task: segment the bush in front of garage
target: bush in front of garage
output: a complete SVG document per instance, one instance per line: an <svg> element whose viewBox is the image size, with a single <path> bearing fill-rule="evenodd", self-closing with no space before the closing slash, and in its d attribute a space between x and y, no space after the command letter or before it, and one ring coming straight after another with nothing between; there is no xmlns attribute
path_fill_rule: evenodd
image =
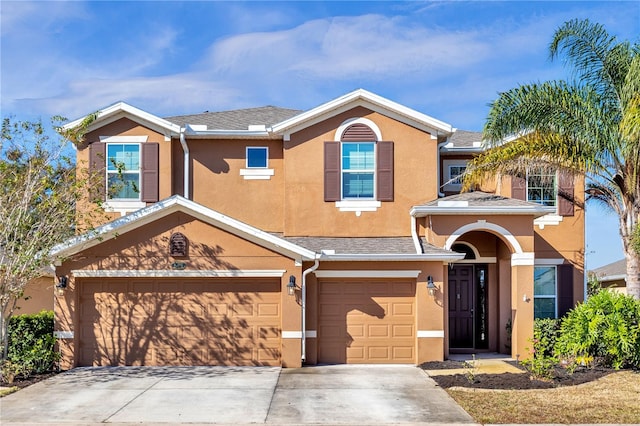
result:
<svg viewBox="0 0 640 426"><path fill-rule="evenodd" d="M19 315L11 317L8 326L8 348L7 357L2 363L2 380L10 384L16 376L26 378L32 375L45 373L53 370L60 355L55 351L54 322L54 316L53 311L43 311L37 314L31 314Z"/></svg>

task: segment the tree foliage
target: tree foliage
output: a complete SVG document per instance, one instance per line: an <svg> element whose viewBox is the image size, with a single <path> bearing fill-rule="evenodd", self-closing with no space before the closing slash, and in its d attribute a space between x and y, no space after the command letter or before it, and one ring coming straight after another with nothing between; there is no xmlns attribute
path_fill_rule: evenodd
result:
<svg viewBox="0 0 640 426"><path fill-rule="evenodd" d="M627 263L627 286L629 294L640 300L640 257L634 237L640 222L640 44L617 40L600 25L586 20L572 20L562 25L555 33L550 46L551 59L562 58L573 70L573 81L559 80L526 84L502 93L492 104L482 135L490 149L472 161L467 170L465 182L466 189L488 176L522 174L534 167L547 169L587 177L586 198L603 205L618 216L620 233Z"/></svg>
<svg viewBox="0 0 640 426"><path fill-rule="evenodd" d="M76 216L75 204L88 181L76 175L76 170L70 157L64 155L65 141L58 137L51 137L41 122L20 121L4 118L2 124L2 133L0 145L0 249L0 343L3 349L2 360L7 357L7 324L15 310L17 301L23 296L25 286L31 280L38 277L52 263L48 253L52 247L75 233L78 227L82 228L84 218Z"/></svg>

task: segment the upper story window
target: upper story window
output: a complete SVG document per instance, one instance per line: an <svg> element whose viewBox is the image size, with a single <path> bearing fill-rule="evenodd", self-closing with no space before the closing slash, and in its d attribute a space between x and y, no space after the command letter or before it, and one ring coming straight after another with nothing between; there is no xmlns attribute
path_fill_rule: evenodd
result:
<svg viewBox="0 0 640 426"><path fill-rule="evenodd" d="M527 177L527 201L537 203L546 206L557 206L556 173L539 169L528 172Z"/></svg>
<svg viewBox="0 0 640 426"><path fill-rule="evenodd" d="M147 142L148 136L121 136L100 136L100 141L92 142L89 146L89 173L97 179L91 186L89 197L95 201L102 201L106 210L119 212L125 214L143 207L150 202L157 202L159 198L159 144L155 142Z"/></svg>
<svg viewBox="0 0 640 426"><path fill-rule="evenodd" d="M107 195L108 199L119 200L140 200L141 159L140 144L109 143L107 146L107 156L106 163Z"/></svg>
<svg viewBox="0 0 640 426"><path fill-rule="evenodd" d="M454 185L460 187L462 183L461 177L463 173L464 173L466 169L466 165L449 165L449 177L448 182L450 185Z"/></svg>
<svg viewBox="0 0 640 426"><path fill-rule="evenodd" d="M375 142L343 142L341 147L342 155L342 199L374 199L374 187L376 167L375 166Z"/></svg>
<svg viewBox="0 0 640 426"><path fill-rule="evenodd" d="M244 169L240 169L240 175L246 180L270 180L273 175L274 177L274 169L268 167L269 155L268 147L246 147L246 166Z"/></svg>
<svg viewBox="0 0 640 426"><path fill-rule="evenodd" d="M356 118L347 120L336 130L335 141L325 142L324 151L324 201L333 201L341 211L355 211L357 216L361 211L375 211L381 207L381 201L394 201L394 143L390 141L381 141L381 134L379 129L371 120L364 118Z"/></svg>
<svg viewBox="0 0 640 426"><path fill-rule="evenodd" d="M268 147L247 147L246 152L246 168L268 168Z"/></svg>
<svg viewBox="0 0 640 426"><path fill-rule="evenodd" d="M557 296L557 273L556 266L536 266L534 269L534 318L557 318L557 304L556 300Z"/></svg>

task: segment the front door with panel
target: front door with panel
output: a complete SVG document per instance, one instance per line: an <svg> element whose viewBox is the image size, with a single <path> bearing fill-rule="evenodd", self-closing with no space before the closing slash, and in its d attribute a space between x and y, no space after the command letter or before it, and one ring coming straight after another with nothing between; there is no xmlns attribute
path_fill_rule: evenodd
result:
<svg viewBox="0 0 640 426"><path fill-rule="evenodd" d="M459 264L449 269L448 293L449 311L449 342L451 350L462 349L486 349L488 345L487 322L487 265Z"/></svg>

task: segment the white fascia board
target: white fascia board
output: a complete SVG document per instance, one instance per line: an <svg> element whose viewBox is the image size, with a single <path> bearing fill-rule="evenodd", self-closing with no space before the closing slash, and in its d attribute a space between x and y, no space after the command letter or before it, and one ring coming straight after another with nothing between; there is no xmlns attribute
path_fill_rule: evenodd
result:
<svg viewBox="0 0 640 426"><path fill-rule="evenodd" d="M275 133L292 133L322 121L328 117L336 115L358 106L364 106L377 112L434 134L442 133L449 134L453 133L454 129L451 125L407 107L362 89L358 89L294 117L272 126L270 130Z"/></svg>
<svg viewBox="0 0 640 426"><path fill-rule="evenodd" d="M192 278L207 277L205 278L228 277L262 278L273 277L283 277L287 270L72 270L71 273L76 278L157 278L171 277Z"/></svg>
<svg viewBox="0 0 640 426"><path fill-rule="evenodd" d="M597 277L600 282L606 282L624 280L626 283L626 274L619 274L617 275L611 275L607 276Z"/></svg>
<svg viewBox="0 0 640 426"><path fill-rule="evenodd" d="M169 198L115 220L57 246L51 251L52 255L59 258L69 256L108 240L173 213L177 211L182 211L207 223L264 247L291 258L298 259L312 260L316 258L316 253L275 236L177 195Z"/></svg>
<svg viewBox="0 0 640 426"><path fill-rule="evenodd" d="M153 129L159 129L168 132L172 135L178 135L180 131L180 126L147 112L123 102L119 102L98 111L96 120L88 126L87 131L91 131L98 128L125 117L135 117L134 121L147 125ZM70 130L80 125L87 116L84 116L62 126L63 130Z"/></svg>
<svg viewBox="0 0 640 426"><path fill-rule="evenodd" d="M535 217L540 217L555 211L555 207L551 208L541 207L457 207L430 206L413 206L410 211L410 215L414 217L423 217L431 215L532 215Z"/></svg>
<svg viewBox="0 0 640 426"><path fill-rule="evenodd" d="M195 130L188 125L184 134L193 139L248 139L246 138L255 139L266 139L282 138L278 135L275 136L264 130L229 130L219 129Z"/></svg>
<svg viewBox="0 0 640 426"><path fill-rule="evenodd" d="M424 254L324 254L320 257L322 261L447 261L454 262L463 259L465 255L462 253L450 252L452 253Z"/></svg>

